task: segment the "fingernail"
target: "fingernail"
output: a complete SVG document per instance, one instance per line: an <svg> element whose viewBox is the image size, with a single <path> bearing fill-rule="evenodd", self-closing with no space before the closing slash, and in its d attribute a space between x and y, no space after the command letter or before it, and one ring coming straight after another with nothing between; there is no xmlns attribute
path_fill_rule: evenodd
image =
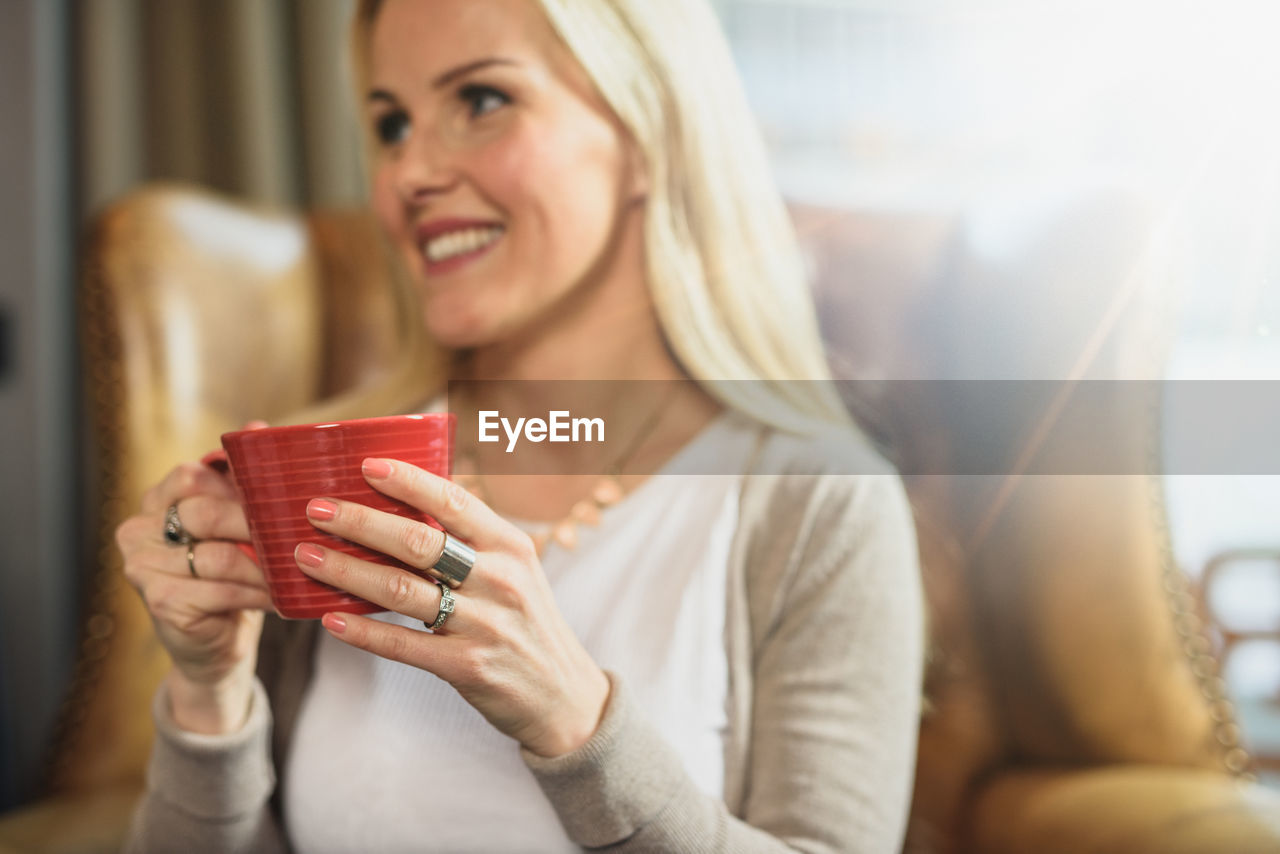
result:
<svg viewBox="0 0 1280 854"><path fill-rule="evenodd" d="M331 612L324 614L321 621L323 626L328 630L336 634L341 634L346 631L347 626L345 618L340 614Z"/></svg>
<svg viewBox="0 0 1280 854"><path fill-rule="evenodd" d="M323 522L332 520L336 515L338 507L335 503L326 499L318 498L310 501L307 506L306 511L307 516L314 520Z"/></svg>
<svg viewBox="0 0 1280 854"><path fill-rule="evenodd" d="M365 476L376 479L385 479L391 475L392 468L390 463L386 460L370 458L363 461L362 470Z"/></svg>
<svg viewBox="0 0 1280 854"><path fill-rule="evenodd" d="M300 543L295 550L295 558L300 564L304 564L311 567L318 567L322 565L324 558L324 551L318 546L311 543Z"/></svg>

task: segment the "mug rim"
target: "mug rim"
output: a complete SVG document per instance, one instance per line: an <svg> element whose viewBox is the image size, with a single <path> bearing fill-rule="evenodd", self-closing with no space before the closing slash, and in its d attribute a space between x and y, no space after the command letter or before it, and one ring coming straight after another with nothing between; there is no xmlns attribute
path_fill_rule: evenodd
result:
<svg viewBox="0 0 1280 854"><path fill-rule="evenodd" d="M313 433L323 429L343 432L358 428L397 424L415 421L429 422L434 421L456 422L456 416L453 412L411 413L310 423L306 424L276 425L253 429L245 429L225 432L220 437L223 442L238 442L250 437L290 437Z"/></svg>

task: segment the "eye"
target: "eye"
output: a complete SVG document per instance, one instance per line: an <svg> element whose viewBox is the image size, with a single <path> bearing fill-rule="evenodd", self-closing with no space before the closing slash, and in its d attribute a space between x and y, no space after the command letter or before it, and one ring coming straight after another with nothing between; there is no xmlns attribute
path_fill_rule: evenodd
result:
<svg viewBox="0 0 1280 854"><path fill-rule="evenodd" d="M469 84L459 90L459 98L469 106L471 118L478 118L495 110L511 102L510 97L503 92L493 87L477 84Z"/></svg>
<svg viewBox="0 0 1280 854"><path fill-rule="evenodd" d="M404 141L410 129L410 123L408 115L403 110L396 110L383 114L374 120L374 133L381 144L389 146L397 144Z"/></svg>

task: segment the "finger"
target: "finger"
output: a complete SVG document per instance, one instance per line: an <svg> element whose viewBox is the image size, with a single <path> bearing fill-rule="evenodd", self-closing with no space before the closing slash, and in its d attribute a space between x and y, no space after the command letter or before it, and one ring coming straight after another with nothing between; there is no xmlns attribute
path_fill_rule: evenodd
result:
<svg viewBox="0 0 1280 854"><path fill-rule="evenodd" d="M407 463L388 459L372 458L365 461L362 468L367 482L379 492L402 501L426 513L438 521L447 531L479 548L518 549L528 545L529 539L520 529L503 519L483 502L456 483Z"/></svg>
<svg viewBox="0 0 1280 854"><path fill-rule="evenodd" d="M174 501L183 528L197 540L217 539L249 542L250 537L249 527L242 505L236 500L224 497L204 494L195 494ZM159 531L163 535L163 525Z"/></svg>
<svg viewBox="0 0 1280 854"><path fill-rule="evenodd" d="M159 618L170 618L178 614L189 614L192 610L209 616L245 610L268 610L273 607L269 596L265 590L235 583L191 578L153 571L144 575L139 589L151 613Z"/></svg>
<svg viewBox="0 0 1280 854"><path fill-rule="evenodd" d="M370 601L388 610L427 622L433 622L438 614L442 594L438 585L403 569L371 563L313 543L301 543L295 551L295 559L300 569L310 577ZM465 629L466 619L458 620L456 612L449 620L451 629Z"/></svg>
<svg viewBox="0 0 1280 854"><path fill-rule="evenodd" d="M172 469L161 482L150 489L143 495L142 508L146 513L161 514L172 504L185 497L200 494L207 494L235 500L236 493L228 477L198 462L185 462Z"/></svg>
<svg viewBox="0 0 1280 854"><path fill-rule="evenodd" d="M351 614L329 613L322 618L322 625L334 637L356 648L430 672L454 685L467 670L466 659L468 644L460 638L437 633L430 633Z"/></svg>
<svg viewBox="0 0 1280 854"><path fill-rule="evenodd" d="M155 515L136 515L128 518L117 527L115 534L117 546L128 564L129 559L144 550L153 549L157 543L164 541L163 532L163 519Z"/></svg>
<svg viewBox="0 0 1280 854"><path fill-rule="evenodd" d="M190 563L185 549L165 549L169 557L165 562L165 570L173 574L190 576L194 566L195 577L202 580L229 582L266 590L268 586L261 568L245 555L236 543L225 541L203 541L191 544Z"/></svg>
<svg viewBox="0 0 1280 854"><path fill-rule="evenodd" d="M192 544L197 574L192 576L187 560L187 550L153 546L148 550L136 554L126 561L123 572L126 578L140 593L149 584L161 579L166 580L176 579L209 583L232 584L259 591L267 591L268 587L265 578L255 566L238 566L223 568L214 563L221 558L219 552L222 546L212 543Z"/></svg>
<svg viewBox="0 0 1280 854"><path fill-rule="evenodd" d="M414 568L427 571L438 563L443 553L445 534L417 520L374 509L362 504L334 499L321 498L312 500L307 507L308 520L318 529L366 546L376 551L393 557Z"/></svg>

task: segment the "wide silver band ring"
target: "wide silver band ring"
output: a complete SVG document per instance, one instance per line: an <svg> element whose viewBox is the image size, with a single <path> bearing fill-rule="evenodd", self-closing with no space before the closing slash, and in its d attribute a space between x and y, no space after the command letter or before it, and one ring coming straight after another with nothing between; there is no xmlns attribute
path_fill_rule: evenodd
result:
<svg viewBox="0 0 1280 854"><path fill-rule="evenodd" d="M437 631L443 627L455 608L455 598L451 590L446 584L439 585L441 592L441 599L438 613L433 623L427 624L424 620L424 624L433 631Z"/></svg>
<svg viewBox="0 0 1280 854"><path fill-rule="evenodd" d="M168 507L165 513L163 534L167 543L175 546L188 545L196 539L184 528L178 513L178 506L176 501Z"/></svg>
<svg viewBox="0 0 1280 854"><path fill-rule="evenodd" d="M446 533L443 551L440 559L426 572L452 588L457 588L465 581L476 561L476 553L471 547Z"/></svg>

